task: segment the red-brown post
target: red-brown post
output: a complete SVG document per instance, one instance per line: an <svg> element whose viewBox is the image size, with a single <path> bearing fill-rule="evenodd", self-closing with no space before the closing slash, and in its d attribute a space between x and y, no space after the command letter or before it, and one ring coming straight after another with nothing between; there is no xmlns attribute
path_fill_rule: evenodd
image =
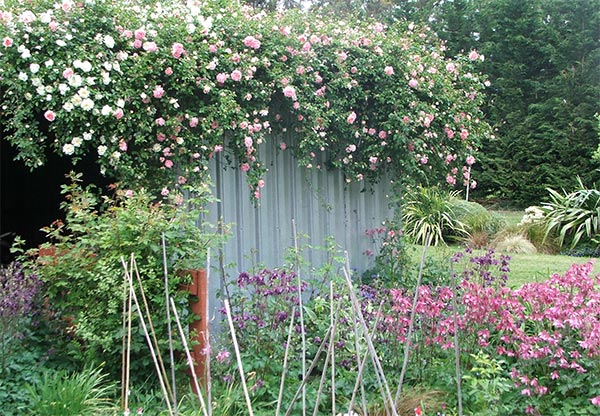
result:
<svg viewBox="0 0 600 416"><path fill-rule="evenodd" d="M195 363L195 372L201 388L206 388L208 377L205 359L209 359L205 354L208 341L208 329L207 308L208 296L207 277L206 270L190 270L189 273L192 279L192 281L188 288L190 293L194 298L190 298L190 308L196 319L190 325L190 332L196 334L193 347L191 353ZM200 393L195 391L196 395ZM195 388L192 382L192 387Z"/></svg>

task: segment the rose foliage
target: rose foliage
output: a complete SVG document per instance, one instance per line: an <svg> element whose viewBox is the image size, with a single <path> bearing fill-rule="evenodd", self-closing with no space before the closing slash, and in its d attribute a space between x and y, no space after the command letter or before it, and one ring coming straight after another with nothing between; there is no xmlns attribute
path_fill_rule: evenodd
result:
<svg viewBox="0 0 600 416"><path fill-rule="evenodd" d="M159 189L201 177L208 169L208 161L222 151L228 161L246 172L252 189L261 185L266 168L259 149L285 131L294 138L276 145L295 152L300 165L313 169L329 167L342 169L348 181L377 180L383 171L397 179L463 182L462 169L484 135L490 131L479 110L486 81L474 66L484 58L475 51L450 59L444 57L444 46L428 28L400 22L389 27L374 21L336 21L298 11L271 14L228 2L166 1L160 3L102 0L21 2L8 0L0 1L0 92L3 97L0 118L6 139L20 151L18 157L32 168L43 164L49 149L76 162L82 158L98 160L101 171L131 184L144 181Z"/></svg>

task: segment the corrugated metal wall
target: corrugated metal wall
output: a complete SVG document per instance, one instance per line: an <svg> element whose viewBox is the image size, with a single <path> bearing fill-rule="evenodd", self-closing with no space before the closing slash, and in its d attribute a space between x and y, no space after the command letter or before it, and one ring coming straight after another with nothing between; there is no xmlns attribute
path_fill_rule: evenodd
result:
<svg viewBox="0 0 600 416"><path fill-rule="evenodd" d="M370 266L369 259L363 254L365 250L374 248L370 238L365 235L365 230L380 227L383 221L393 215L388 205L389 181L385 181L368 189L362 184L346 184L341 172L299 168L290 150L281 151L278 146L282 140L290 143L291 137L270 137L270 143L261 149L261 159L266 162L269 170L265 178L266 185L261 191L260 206L254 206L244 174L238 169L225 166L224 161L218 157L211 167L215 194L220 202L213 204L206 219L212 223L222 220L225 224L232 224L232 235L225 244L223 255L223 264L235 264L228 270L232 277L236 277L238 273L258 264L271 268L282 266L288 249L294 246L293 219L295 223L300 245L309 244L315 246L324 245L327 237L333 237L342 249L348 252L350 266L362 272ZM324 260L323 251L308 251L305 255L312 265L317 265ZM212 267L217 265L218 253L211 253ZM215 285L216 275L211 287Z"/></svg>

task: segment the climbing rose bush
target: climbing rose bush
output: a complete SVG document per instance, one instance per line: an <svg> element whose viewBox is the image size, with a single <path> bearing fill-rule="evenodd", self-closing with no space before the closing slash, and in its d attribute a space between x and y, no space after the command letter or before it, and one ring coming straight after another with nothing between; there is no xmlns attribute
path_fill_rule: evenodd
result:
<svg viewBox="0 0 600 416"><path fill-rule="evenodd" d="M444 46L428 28L405 24L390 27L374 21L353 22L335 21L297 11L273 14L222 1L165 1L160 3L105 0L21 2L8 0L0 1L0 89L3 99L0 115L6 138L18 149L18 157L31 167L43 165L49 149L76 162L84 157L97 160L102 172L130 183L149 182L164 192L206 174L210 160L219 154L246 174L255 196L259 198L266 168L259 149L270 144L295 153L300 165L310 169L341 168L349 181L378 180L384 171L394 179L440 181L460 185L463 167L472 164L479 140L490 132L479 111L486 80L474 67L483 57L475 51L450 59L444 58Z"/></svg>

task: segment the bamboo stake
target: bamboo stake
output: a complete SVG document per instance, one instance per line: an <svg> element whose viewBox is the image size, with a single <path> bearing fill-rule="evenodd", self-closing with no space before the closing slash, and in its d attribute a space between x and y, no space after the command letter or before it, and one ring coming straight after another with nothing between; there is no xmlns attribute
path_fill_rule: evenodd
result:
<svg viewBox="0 0 600 416"><path fill-rule="evenodd" d="M358 390L359 384L364 388L364 385L362 381L362 376L368 355L368 351L366 351L362 360L362 362L358 356L358 349L357 354L359 366L357 377L351 398L348 408L348 413L354 410L353 409L355 398ZM378 310L372 331L374 333L376 332L378 323L380 319L383 302L381 300ZM364 390L363 391L363 413L366 414L367 412L366 408L366 404L364 400Z"/></svg>
<svg viewBox="0 0 600 416"><path fill-rule="evenodd" d="M328 340L324 340L323 342L329 341L329 348L327 348L327 353L324 364L317 393L315 407L313 412L313 416L317 416L320 403L320 399L326 376L330 358L332 354L336 325L337 317L337 313L334 318L331 312L330 316L332 320L330 325L331 331L330 336ZM340 302L338 302L338 312ZM334 390L334 387L331 389Z"/></svg>
<svg viewBox="0 0 600 416"><path fill-rule="evenodd" d="M130 293L136 306L141 325L145 335L148 346L150 350L151 354L159 380L162 392L169 411L169 415L173 415L173 411L171 405L170 398L166 389L162 375L159 366L158 362L145 322L134 288L133 284L133 280L130 274L126 271L127 279L129 283ZM126 266L123 258L121 257L122 264L127 271ZM136 261L132 259L134 266Z"/></svg>
<svg viewBox="0 0 600 416"><path fill-rule="evenodd" d="M331 384L332 392L331 390L332 400L332 416L336 415L336 387L335 379L336 381L335 362L335 347L336 327L334 323L334 325L332 336L331 346ZM333 298L334 294L333 285L333 281L330 281L330 321L337 322L334 321L333 308ZM342 300L340 299L338 303Z"/></svg>
<svg viewBox="0 0 600 416"><path fill-rule="evenodd" d="M295 306L293 306L292 311L285 350L284 354L284 358L281 378L276 411L275 415L278 416L280 415L280 412L284 385L287 372L287 367L289 348L292 334L293 330L293 326L295 318Z"/></svg>
<svg viewBox="0 0 600 416"><path fill-rule="evenodd" d="M248 408L249 416L253 416L254 415L245 378L243 367L235 330L233 323L229 301L228 299L225 299L224 302L232 339L234 346L239 371L246 402Z"/></svg>
<svg viewBox="0 0 600 416"><path fill-rule="evenodd" d="M359 306L350 278L348 270L344 267L344 273L350 294L350 296L355 313L359 320L364 333L368 348L372 358L376 372L378 372L381 377L383 385L385 389L384 403L388 401L391 408L391 412L393 416L398 416L397 412L385 375L376 351L373 344L372 339L369 334L367 326Z"/></svg>
<svg viewBox="0 0 600 416"><path fill-rule="evenodd" d="M127 389L126 382L126 357L127 353L126 351L127 339L126 335L127 325L127 316L129 309L127 308L128 300L128 294L126 281L124 276L123 281L123 290L122 321L122 345L121 386L121 404L122 410L126 410L126 402L125 398Z"/></svg>
<svg viewBox="0 0 600 416"><path fill-rule="evenodd" d="M423 272L427 249L430 241L430 233L428 230L423 248L419 271L415 291L413 298L406 343L405 344L404 358L400 376L399 385L396 394L394 403L397 404L402 390L404 379L407 369L411 345L412 335L414 328L414 323L419 293Z"/></svg>
<svg viewBox="0 0 600 416"><path fill-rule="evenodd" d="M194 370L194 361L191 355L187 342L185 334L181 325L180 319L174 302L172 297L170 297L170 303L176 322L186 355L189 368L190 368L195 389L199 393L198 395L200 402L202 411L204 416L208 416L207 408L204 399L202 395L197 377Z"/></svg>
<svg viewBox="0 0 600 416"><path fill-rule="evenodd" d="M132 253L131 258L132 268L132 272L135 272L137 282L140 288L140 292L142 299L144 307L144 313L146 314L148 321L148 325L150 329L150 334L152 338L153 345L157 353L157 357L160 368L161 374L165 382L165 386L169 394L170 400L174 400L174 396L172 392L170 384L168 379L166 370L160 351L159 345L157 340L156 335L147 300L137 265L134 259Z"/></svg>
<svg viewBox="0 0 600 416"><path fill-rule="evenodd" d="M453 266L451 262L451 271L453 282L453 291L452 298L453 312L454 334L455 367L457 387L458 411L459 416L463 416L462 389L461 371L460 364L460 352L458 332L457 303L456 297L457 293L457 278L453 270Z"/></svg>
<svg viewBox="0 0 600 416"><path fill-rule="evenodd" d="M301 347L302 351L302 378L304 379L307 373L306 366L306 339L304 323L303 308L300 271L298 242L296 224L295 219L292 219L293 237L294 241L296 269L298 285L299 316L300 320L301 336L302 343ZM306 416L306 388L304 384L302 386L302 412L303 416Z"/></svg>
<svg viewBox="0 0 600 416"><path fill-rule="evenodd" d="M209 404L208 409L208 416L212 416L212 405L210 405L212 402L212 396L211 367L211 363L210 354L205 354L205 365L206 387L207 400ZM205 265L206 272L207 286L210 289L210 249L207 249L206 267ZM205 345L208 345L210 351L210 328L208 324L207 327L206 341ZM206 304L206 319L208 319L210 310L209 303L209 299L207 295Z"/></svg>
<svg viewBox="0 0 600 416"><path fill-rule="evenodd" d="M322 341L312 362L307 372L308 375L313 371L319 358L324 348L325 340L329 338L331 331L331 327L329 327L325 336ZM289 416L298 397L304 388L308 379L308 376L305 376L302 381L300 386L296 392L284 416Z"/></svg>
<svg viewBox="0 0 600 416"><path fill-rule="evenodd" d="M169 344L169 353L171 372L171 380L172 386L171 395L173 402L173 407L175 415L176 416L178 415L178 408L177 397L174 353L172 332L169 302L169 284L167 264L166 247L165 236L163 232L161 235L162 252L163 256L163 267L165 291L167 329ZM166 375L164 379L167 379Z"/></svg>

